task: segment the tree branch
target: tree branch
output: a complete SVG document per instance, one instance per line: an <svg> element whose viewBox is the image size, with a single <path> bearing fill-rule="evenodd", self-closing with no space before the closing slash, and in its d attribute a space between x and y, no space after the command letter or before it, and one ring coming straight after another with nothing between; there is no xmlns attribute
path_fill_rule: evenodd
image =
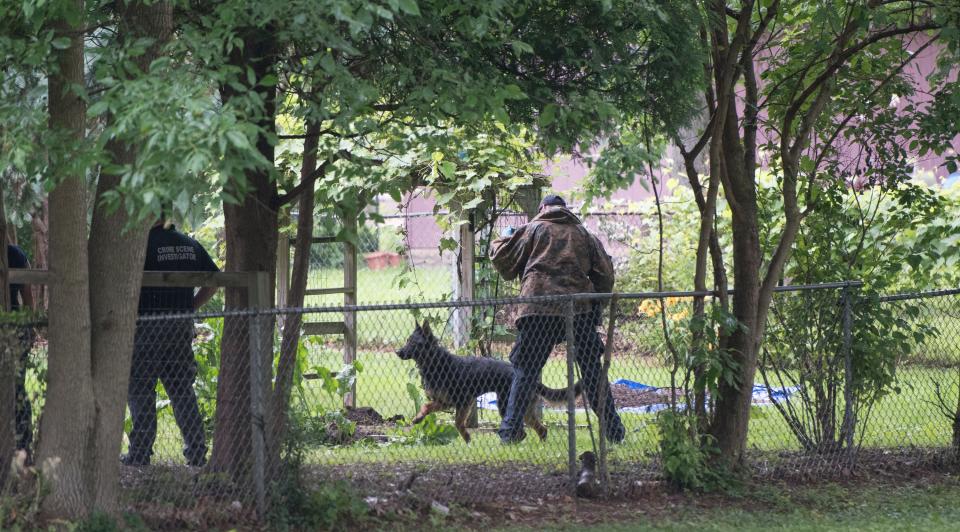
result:
<svg viewBox="0 0 960 532"><path fill-rule="evenodd" d="M875 33L846 49L835 51L829 64L825 69L811 84L806 87L790 106L785 114L784 123L784 134L789 135L789 128L799 111L808 98L818 91L821 85L832 78L836 71L852 56L868 46L884 39L906 34L932 30L942 28L939 24L932 22L927 22L906 27L889 29ZM848 30L852 35L855 25L851 24Z"/></svg>
<svg viewBox="0 0 960 532"><path fill-rule="evenodd" d="M901 73L906 66L920 55L924 50L937 41L937 36L925 43L913 53L907 55L907 59L903 61L870 92L865 98L868 102L874 96L895 77ZM834 130L824 146L830 148L849 123L857 114L857 111L850 111ZM828 152L827 150L822 150L816 160L814 167L818 168Z"/></svg>
<svg viewBox="0 0 960 532"><path fill-rule="evenodd" d="M332 164L340 160L346 160L351 162L373 166L377 166L382 165L384 161L356 156L346 150L340 150L326 159L319 167L308 175L303 177L300 182L292 189L286 193L277 197L275 201L275 208L278 208L291 202L295 199L307 189L312 187L317 180L325 175L328 167Z"/></svg>

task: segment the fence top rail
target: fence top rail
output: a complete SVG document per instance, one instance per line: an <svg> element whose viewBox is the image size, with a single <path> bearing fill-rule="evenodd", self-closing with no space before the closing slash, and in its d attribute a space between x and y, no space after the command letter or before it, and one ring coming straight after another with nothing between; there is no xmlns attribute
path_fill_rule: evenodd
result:
<svg viewBox="0 0 960 532"><path fill-rule="evenodd" d="M619 300L654 300L670 298L716 297L717 293L713 291L667 291L663 292L595 293L584 293L568 295L553 295L541 296L428 302L384 303L373 304L286 308L276 308L260 310L241 309L199 314L184 313L180 314L160 314L139 317L140 321L158 321L180 318L210 318L232 316L249 316L359 312L402 310L419 310L449 308L465 308L514 305L529 303L562 303L591 301L596 302L608 301L615 297ZM862 286L860 281L845 281L833 283L785 286L775 287L774 292L791 292L836 289ZM733 294L735 290L731 289L728 293Z"/></svg>
<svg viewBox="0 0 960 532"><path fill-rule="evenodd" d="M960 294L960 288L956 288L952 289L946 289L917 292L884 295L879 297L879 302L889 302L910 300L930 298L941 297Z"/></svg>

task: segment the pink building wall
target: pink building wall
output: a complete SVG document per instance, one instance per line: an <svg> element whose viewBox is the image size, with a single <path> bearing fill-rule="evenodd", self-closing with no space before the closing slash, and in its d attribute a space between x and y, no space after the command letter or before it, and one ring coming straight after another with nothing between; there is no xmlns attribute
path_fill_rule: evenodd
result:
<svg viewBox="0 0 960 532"><path fill-rule="evenodd" d="M568 156L545 162L544 173L550 177L551 186L544 191L561 194L570 201L570 192L579 190L589 171L585 164ZM909 97L902 97L891 103L902 110L911 103L922 105L929 104L932 100L926 79L936 68L937 49L932 46L921 51L905 70L917 83L917 93ZM942 181L949 176L944 164L946 157L957 153L960 149L960 131L942 156L930 153L923 157L916 157L914 176L932 185ZM406 219L408 245L413 250L436 250L442 234L431 216ZM614 192L611 199L629 202L639 201L652 197L651 191L637 180L625 188ZM405 213L420 213L433 212L434 202L430 196L421 192L408 197ZM841 157L848 159L851 165L855 165L861 153L858 148L848 146L841 150ZM675 167L680 163L680 158L675 149L669 149L665 158L672 161ZM917 51L922 47L923 41L905 42L907 51ZM955 69L952 78L958 77Z"/></svg>

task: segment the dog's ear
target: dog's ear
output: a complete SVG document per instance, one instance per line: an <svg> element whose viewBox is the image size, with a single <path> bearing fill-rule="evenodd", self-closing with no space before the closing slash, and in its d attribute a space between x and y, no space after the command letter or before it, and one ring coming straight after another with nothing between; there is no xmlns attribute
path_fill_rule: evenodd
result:
<svg viewBox="0 0 960 532"><path fill-rule="evenodd" d="M425 320L422 327L422 331L428 338L432 338L433 334L428 321Z"/></svg>
<svg viewBox="0 0 960 532"><path fill-rule="evenodd" d="M421 326L417 319L415 317L415 331L422 331Z"/></svg>

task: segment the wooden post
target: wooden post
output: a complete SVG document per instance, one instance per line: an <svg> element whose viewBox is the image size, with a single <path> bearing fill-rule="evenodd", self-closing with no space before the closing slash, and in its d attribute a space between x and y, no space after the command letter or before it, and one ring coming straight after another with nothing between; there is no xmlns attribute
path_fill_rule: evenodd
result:
<svg viewBox="0 0 960 532"><path fill-rule="evenodd" d="M459 276L459 301L472 301L475 297L475 277L476 247L474 223L474 213L472 210L467 216L467 223L460 225L459 230L460 255ZM457 311L463 338L468 341L472 335L472 321L473 307L459 307ZM475 429L478 425L478 409L475 404L466 421L466 427Z"/></svg>
<svg viewBox="0 0 960 532"><path fill-rule="evenodd" d="M277 263L277 299L277 308L286 308L288 304L288 300L290 281L290 260L291 248L289 236L281 231L278 238Z"/></svg>
<svg viewBox="0 0 960 532"><path fill-rule="evenodd" d="M458 228L456 235L458 245L457 252L453 258L452 270L456 273L452 279L452 296L455 301L466 301L473 300L475 296L475 280L474 276L475 256L475 237L469 221ZM467 346L471 337L471 309L466 307L457 307L454 312L451 322L453 341L455 348L461 349Z"/></svg>
<svg viewBox="0 0 960 532"><path fill-rule="evenodd" d="M351 239L344 243L344 306L353 306L357 304L357 261L358 257L357 247ZM355 311L346 311L344 315L344 351L343 355L344 363L351 364L356 360L357 350L357 316ZM345 216L343 223L347 234L353 235L354 239L358 238L357 214L352 212ZM344 397L344 406L348 408L356 407L356 379L350 390Z"/></svg>

